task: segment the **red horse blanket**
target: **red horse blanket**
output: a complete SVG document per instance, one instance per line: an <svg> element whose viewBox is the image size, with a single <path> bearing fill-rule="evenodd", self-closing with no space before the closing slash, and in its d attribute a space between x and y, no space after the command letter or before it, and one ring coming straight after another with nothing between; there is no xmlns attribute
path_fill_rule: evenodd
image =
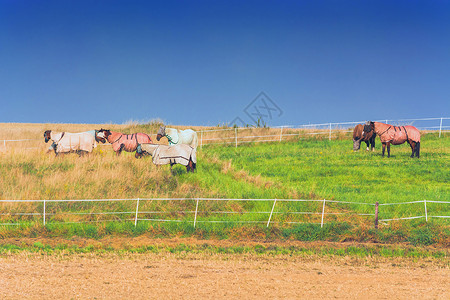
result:
<svg viewBox="0 0 450 300"><path fill-rule="evenodd" d="M387 124L375 122L375 127L379 130L376 130L379 135L382 143L389 142L394 145L398 145L403 143L409 139L415 142L420 142L420 132L413 126L408 125L406 126L395 126Z"/></svg>
<svg viewBox="0 0 450 300"><path fill-rule="evenodd" d="M127 151L128 152L132 152L136 150L138 144L151 143L152 143L151 137L144 133L128 134L130 135L128 135L117 132L111 132L111 135L108 136L108 142L112 143L113 150L117 152L121 147L122 143L124 145L123 150Z"/></svg>

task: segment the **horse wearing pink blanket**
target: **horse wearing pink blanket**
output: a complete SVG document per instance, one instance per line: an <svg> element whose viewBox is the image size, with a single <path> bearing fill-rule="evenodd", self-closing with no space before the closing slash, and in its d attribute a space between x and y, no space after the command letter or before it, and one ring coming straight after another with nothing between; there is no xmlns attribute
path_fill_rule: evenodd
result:
<svg viewBox="0 0 450 300"><path fill-rule="evenodd" d="M121 154L122 150L129 152L134 152L139 144L148 143L153 143L149 135L144 133L126 134L115 132L109 130L101 129L98 134L101 137L103 137L108 140L108 142L112 144L113 149L117 155ZM140 155L136 152L135 156L140 158Z"/></svg>
<svg viewBox="0 0 450 300"><path fill-rule="evenodd" d="M363 131L363 137L371 132L375 132L380 138L381 142L383 146L382 151L382 156L384 156L386 146L387 146L388 156L390 158L390 144L395 145L403 144L404 142L408 142L412 150L411 159L415 156L418 158L420 157L420 132L416 127L408 125L406 126L396 126L379 122L374 122L368 121L365 125Z"/></svg>

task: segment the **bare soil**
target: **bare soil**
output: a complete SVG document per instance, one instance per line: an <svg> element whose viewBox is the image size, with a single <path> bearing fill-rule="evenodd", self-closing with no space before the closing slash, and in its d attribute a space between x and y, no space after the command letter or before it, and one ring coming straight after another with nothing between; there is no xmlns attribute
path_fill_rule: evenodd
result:
<svg viewBox="0 0 450 300"><path fill-rule="evenodd" d="M126 297L134 299L208 299L213 298L217 299L304 298L363 298L394 299L415 298L450 299L450 270L447 263L438 262L432 259L381 258L371 257L367 258L351 257L319 256L315 255L307 256L240 254L212 254L174 253L121 254L115 253L67 254L63 253L50 255L26 252L11 254L0 255L0 299L121 299ZM110 238L96 242L121 248L125 245L134 246L148 244L150 240L141 237L134 239L120 239ZM192 239L153 240L151 244L177 245L181 242L185 244L200 244L206 242ZM2 240L2 243L28 244L37 241L33 239L19 240ZM91 240L74 239L73 245L93 244ZM289 244L302 244L309 247L318 247L325 244L314 243L310 244L293 242L285 242ZM232 241L214 241L215 245L237 244ZM49 239L54 245L62 241ZM349 246L338 243L336 247ZM47 244L45 240L39 239L42 243ZM258 243L249 241L248 245ZM327 243L328 247L334 245Z"/></svg>

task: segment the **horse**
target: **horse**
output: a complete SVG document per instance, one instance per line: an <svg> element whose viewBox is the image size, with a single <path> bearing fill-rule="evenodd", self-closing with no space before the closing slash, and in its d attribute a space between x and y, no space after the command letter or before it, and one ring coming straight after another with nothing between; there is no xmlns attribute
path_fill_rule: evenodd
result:
<svg viewBox="0 0 450 300"><path fill-rule="evenodd" d="M118 156L124 150L128 152L132 152L136 151L138 144L145 143L153 143L149 135L145 133L125 134L104 129L100 129L98 135L101 137L105 138L108 142L112 144L113 149ZM140 156L137 152L135 155L136 159Z"/></svg>
<svg viewBox="0 0 450 300"><path fill-rule="evenodd" d="M105 144L106 140L98 136L98 130L93 130L85 132L78 133L60 132L53 132L50 130L45 130L44 135L46 144L50 140L54 141L50 147L49 146L49 151L53 150L55 154L75 152L81 155L84 153L90 153L96 147L96 143L104 142Z"/></svg>
<svg viewBox="0 0 450 300"><path fill-rule="evenodd" d="M412 151L411 157L412 159L415 155L418 159L420 156L420 132L416 127L408 125L406 126L395 126L388 124L377 122L367 121L364 126L363 133L363 137L368 136L370 132L375 132L380 138L383 147L382 150L382 156L384 156L386 145L387 147L388 157L390 157L390 144L395 145L402 144L407 141L410 146Z"/></svg>
<svg viewBox="0 0 450 300"><path fill-rule="evenodd" d="M161 165L170 164L172 171L172 166L175 164L180 164L186 166L187 173L195 171L197 162L196 155L196 149L190 146L185 144L181 144L169 146L168 145L148 144L139 144L136 151L141 155L152 155L152 160L155 165Z"/></svg>
<svg viewBox="0 0 450 300"><path fill-rule="evenodd" d="M185 144L190 146L193 148L197 148L198 144L198 139L197 134L194 130L188 129L184 130L180 130L172 128L166 128L166 126L160 126L159 130L158 130L156 138L158 142L164 136L168 139L169 145Z"/></svg>
<svg viewBox="0 0 450 300"><path fill-rule="evenodd" d="M361 141L365 142L367 147L366 150L369 151L369 143L372 151L374 151L376 134L372 131L370 132L363 138L362 134L364 126L361 124L359 124L355 126L353 133L353 150L356 151L360 149Z"/></svg>

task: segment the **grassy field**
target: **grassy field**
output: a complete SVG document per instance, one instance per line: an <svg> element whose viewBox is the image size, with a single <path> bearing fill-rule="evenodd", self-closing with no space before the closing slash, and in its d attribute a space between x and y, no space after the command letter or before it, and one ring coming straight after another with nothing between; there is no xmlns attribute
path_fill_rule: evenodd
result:
<svg viewBox="0 0 450 300"><path fill-rule="evenodd" d="M381 157L379 140L376 152L353 152L350 135L340 134L337 139L310 138L306 139L293 138L285 142L247 144L236 147L224 144L203 146L198 152L198 168L195 174L186 174L184 167L176 166L171 174L169 167L156 168L148 158L137 160L131 153L116 157L109 146L99 146L91 155L82 157L72 154L58 157L45 153L46 144L39 142L37 149L24 150L12 149L1 154L0 167L0 199L84 199L153 198L157 197L283 199L333 200L363 203L394 203L425 200L450 201L450 139L437 137L436 133L427 133L422 136L421 159L411 159L409 145L393 146L391 150L392 158ZM124 222L62 225L58 222L95 222L105 220L133 220L134 214L113 215L94 214L98 212L135 212L136 201L123 201L92 203L52 203L47 206L48 224L44 227L40 216L17 216L13 213L42 212L42 203L2 203L1 223L14 222L19 218L26 226L0 228L1 236L79 235L97 238L109 234L152 234L156 236L192 235L201 237L238 238L256 237L265 238L289 238L303 240L346 240L400 242L449 245L450 228L447 219L430 219L427 224L424 219L389 223L376 232L372 229L373 218L354 214L373 214L374 206L327 203L326 212L335 214L326 216L324 228L310 223L320 222L320 215L293 214L292 212L321 212L323 202L278 202L271 227L230 222L267 221L273 201L202 201L199 205L199 222L195 230L192 225L195 200L181 201L141 201L139 211L158 212L138 215L143 219L170 219L185 220L181 223L141 221L135 229L133 221ZM44 129L64 130L79 131L103 127L125 132L156 132L159 124L135 125L52 125L23 126L22 131L15 128L0 130L1 137L19 133L28 138L40 137ZM424 215L424 203L407 205L380 206L380 219ZM427 203L430 216L449 216L450 205ZM200 223L206 221L231 221L223 223Z"/></svg>

